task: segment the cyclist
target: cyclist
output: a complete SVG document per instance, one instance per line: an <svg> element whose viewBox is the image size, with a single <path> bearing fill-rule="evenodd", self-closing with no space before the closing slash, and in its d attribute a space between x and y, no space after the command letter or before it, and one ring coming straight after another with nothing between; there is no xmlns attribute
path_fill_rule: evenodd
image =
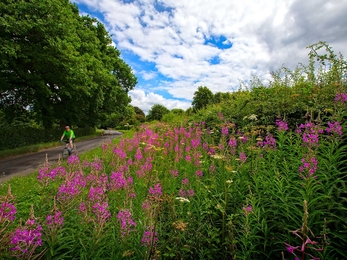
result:
<svg viewBox="0 0 347 260"><path fill-rule="evenodd" d="M66 143L69 143L69 147L71 152L74 147L73 144L75 137L74 131L67 125L66 127L65 125L65 129L62 136L61 137L60 141L63 141L61 140L65 139Z"/></svg>

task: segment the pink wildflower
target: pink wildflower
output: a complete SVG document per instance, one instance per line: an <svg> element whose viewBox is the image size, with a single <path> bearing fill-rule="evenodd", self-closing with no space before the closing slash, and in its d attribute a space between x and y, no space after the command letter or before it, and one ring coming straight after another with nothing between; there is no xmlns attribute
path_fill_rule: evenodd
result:
<svg viewBox="0 0 347 260"><path fill-rule="evenodd" d="M16 213L17 213L16 208L12 203L5 202L1 204L0 211L0 224L4 222L5 220L10 221L14 221Z"/></svg>
<svg viewBox="0 0 347 260"><path fill-rule="evenodd" d="M203 172L201 171L196 171L195 175L199 177L203 177Z"/></svg>
<svg viewBox="0 0 347 260"><path fill-rule="evenodd" d="M71 165L75 164L79 164L80 162L79 158L75 155L71 155L68 159L67 163L69 164L73 164Z"/></svg>
<svg viewBox="0 0 347 260"><path fill-rule="evenodd" d="M240 152L239 159L242 163L245 163L247 159L247 157L245 153Z"/></svg>
<svg viewBox="0 0 347 260"><path fill-rule="evenodd" d="M176 170L172 170L170 171L171 173L174 177L178 177L178 171Z"/></svg>
<svg viewBox="0 0 347 260"><path fill-rule="evenodd" d="M328 127L326 128L326 132L329 133L334 133L340 136L342 135L342 125L341 127L340 122L333 122L335 123L328 122Z"/></svg>
<svg viewBox="0 0 347 260"><path fill-rule="evenodd" d="M147 247L151 247L156 244L158 240L157 236L157 232L155 232L154 227L150 227L149 230L145 230L143 236L141 240L141 245Z"/></svg>
<svg viewBox="0 0 347 260"><path fill-rule="evenodd" d="M136 226L136 224L134 220L132 218L131 212L125 209L118 212L117 219L119 219L121 226L120 230L121 230L122 237L126 236L127 235L132 231L135 231L131 228Z"/></svg>
<svg viewBox="0 0 347 260"><path fill-rule="evenodd" d="M276 124L278 127L278 131L281 132L288 130L288 126L287 122L280 120L282 119L278 119L276 120Z"/></svg>
<svg viewBox="0 0 347 260"><path fill-rule="evenodd" d="M48 215L46 218L46 223L49 228L52 229L55 227L62 227L64 224L64 219L61 211L55 211L53 215Z"/></svg>
<svg viewBox="0 0 347 260"><path fill-rule="evenodd" d="M347 94L345 93L338 93L337 95L336 93L335 100L336 104L337 102L341 102L343 105L346 101L347 103Z"/></svg>
<svg viewBox="0 0 347 260"><path fill-rule="evenodd" d="M151 186L149 190L149 194L156 198L160 196L161 194L162 196L162 188L160 184L161 183L157 183L154 187Z"/></svg>

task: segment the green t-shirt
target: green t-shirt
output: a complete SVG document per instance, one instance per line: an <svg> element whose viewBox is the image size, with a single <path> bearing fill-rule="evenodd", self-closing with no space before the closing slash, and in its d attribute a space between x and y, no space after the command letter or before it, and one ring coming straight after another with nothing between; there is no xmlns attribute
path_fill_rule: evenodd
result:
<svg viewBox="0 0 347 260"><path fill-rule="evenodd" d="M72 134L72 138L75 138L75 135L73 130L71 129L68 131L64 130L63 136L64 134L64 139L70 139L71 134Z"/></svg>

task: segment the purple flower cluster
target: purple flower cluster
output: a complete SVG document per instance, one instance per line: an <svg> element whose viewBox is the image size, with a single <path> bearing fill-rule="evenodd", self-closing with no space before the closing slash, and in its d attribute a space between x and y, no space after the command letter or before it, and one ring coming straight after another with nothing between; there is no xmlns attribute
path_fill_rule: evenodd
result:
<svg viewBox="0 0 347 260"><path fill-rule="evenodd" d="M132 184L132 177L125 178L122 172L112 172L111 176L110 177L110 183L109 185L111 190L117 190L127 188L128 186Z"/></svg>
<svg viewBox="0 0 347 260"><path fill-rule="evenodd" d="M124 152L125 151L119 148L115 148L113 151L113 153L115 153L118 157L122 159L126 158L126 153Z"/></svg>
<svg viewBox="0 0 347 260"><path fill-rule="evenodd" d="M192 138L194 139L191 139L191 144L192 148L196 148L200 146L201 140L200 142L200 138L195 138L197 139Z"/></svg>
<svg viewBox="0 0 347 260"><path fill-rule="evenodd" d="M289 244L284 242L287 251L295 256L295 260L300 260L299 256L304 258L302 259L306 259L305 255L306 255L312 260L320 260L320 258L316 257L309 253L305 251L305 250L309 248L312 252L312 250L319 252L321 252L325 249L322 247L318 247L318 242L311 240L308 236L304 236L300 234L297 233L300 232L300 228L299 230L291 231L291 232L302 240L302 245L297 246L293 246Z"/></svg>
<svg viewBox="0 0 347 260"><path fill-rule="evenodd" d="M80 162L79 158L75 155L73 155L69 157L67 163L68 161L68 164L74 165L75 164L79 164Z"/></svg>
<svg viewBox="0 0 347 260"><path fill-rule="evenodd" d="M189 197L193 197L195 194L195 193L193 189L189 189L185 190L186 189L180 189L178 193L178 196L181 197L185 198Z"/></svg>
<svg viewBox="0 0 347 260"><path fill-rule="evenodd" d="M307 171L307 175L306 178L312 177L311 176L315 177L317 176L313 176L317 169L318 163L318 162L315 157L312 157L307 159L303 158L302 157L301 161L303 164L304 165L300 166L299 171L301 173L305 171Z"/></svg>
<svg viewBox="0 0 347 260"><path fill-rule="evenodd" d="M240 152L239 156L239 160L243 163L245 163L247 159L247 157L245 153L241 152Z"/></svg>
<svg viewBox="0 0 347 260"><path fill-rule="evenodd" d="M98 159L100 158L95 158L93 162L90 163L90 167L93 168L91 169L97 172L101 171L103 166L103 164L102 160Z"/></svg>
<svg viewBox="0 0 347 260"><path fill-rule="evenodd" d="M307 124L301 124L297 130L295 131L300 134L303 131L302 139L304 143L305 144L311 146L317 146L319 143L319 134L324 132L316 125L310 122L305 123Z"/></svg>
<svg viewBox="0 0 347 260"><path fill-rule="evenodd" d="M326 128L326 132L330 134L330 133L334 133L340 136L342 136L342 125L341 127L340 122L336 122L334 123L328 122L328 127Z"/></svg>
<svg viewBox="0 0 347 260"><path fill-rule="evenodd" d="M21 258L26 258L31 256L37 246L42 246L42 233L41 235L42 228L40 224L35 225L35 219L28 219L24 227L17 228L11 235L10 243L14 246L10 249L12 252L12 254Z"/></svg>
<svg viewBox="0 0 347 260"><path fill-rule="evenodd" d="M199 171L196 171L195 175L199 177L203 177L203 173L200 169Z"/></svg>
<svg viewBox="0 0 347 260"><path fill-rule="evenodd" d="M16 208L12 203L5 202L1 204L0 211L0 224L1 224L6 221L14 221L16 213L17 213Z"/></svg>
<svg viewBox="0 0 347 260"><path fill-rule="evenodd" d="M171 173L174 177L178 177L178 171L176 170L172 170L170 171Z"/></svg>
<svg viewBox="0 0 347 260"><path fill-rule="evenodd" d="M274 137L270 134L265 137L265 140L261 141L258 141L257 144L259 146L265 148L276 150L276 141Z"/></svg>
<svg viewBox="0 0 347 260"><path fill-rule="evenodd" d="M185 178L181 181L182 185L188 185L189 183L189 179L187 178Z"/></svg>
<svg viewBox="0 0 347 260"><path fill-rule="evenodd" d="M228 127L224 126L222 128L222 135L223 135L227 136L228 134Z"/></svg>
<svg viewBox="0 0 347 260"><path fill-rule="evenodd" d="M135 157L137 160L141 160L143 158L142 153L140 148L138 147L136 152Z"/></svg>
<svg viewBox="0 0 347 260"><path fill-rule="evenodd" d="M157 183L154 187L151 186L149 190L149 194L155 198L158 198L161 194L162 196L162 188L160 184L161 183Z"/></svg>
<svg viewBox="0 0 347 260"><path fill-rule="evenodd" d="M55 211L53 215L48 215L46 218L46 223L48 227L48 228L53 229L56 227L62 227L64 224L64 219L61 211Z"/></svg>
<svg viewBox="0 0 347 260"><path fill-rule="evenodd" d="M89 191L88 196L89 200L93 202L97 201L101 201L103 197L104 193L103 188L99 187L95 187L91 186Z"/></svg>
<svg viewBox="0 0 347 260"><path fill-rule="evenodd" d="M251 205L246 205L248 206L243 206L243 209L244 215L247 215L253 211L253 209Z"/></svg>
<svg viewBox="0 0 347 260"><path fill-rule="evenodd" d="M241 135L239 138L243 143L247 143L248 139L249 138L245 135Z"/></svg>
<svg viewBox="0 0 347 260"><path fill-rule="evenodd" d="M49 171L48 167L40 168L38 174L37 179L41 182L47 179L54 179L58 176L64 176L66 175L66 171L64 167L60 166L56 167Z"/></svg>
<svg viewBox="0 0 347 260"><path fill-rule="evenodd" d="M154 227L150 227L149 230L145 230L143 236L141 240L141 245L145 247L151 247L156 244L158 240L157 236L157 232L155 232Z"/></svg>
<svg viewBox="0 0 347 260"><path fill-rule="evenodd" d="M81 191L86 185L86 180L84 175L80 172L77 172L73 174L72 180L66 180L58 189L57 197L62 200L71 199L78 195Z"/></svg>
<svg viewBox="0 0 347 260"><path fill-rule="evenodd" d="M105 221L110 218L111 214L107 207L109 207L107 202L101 202L103 203L98 202L92 206L92 210L93 212L96 216L99 223L103 223ZM83 211L83 208L82 209Z"/></svg>
<svg viewBox="0 0 347 260"><path fill-rule="evenodd" d="M347 94L345 93L338 93L337 95L336 93L335 99L334 99L336 103L339 102L341 102L343 105L346 101L347 103Z"/></svg>
<svg viewBox="0 0 347 260"><path fill-rule="evenodd" d="M237 145L237 140L233 138L231 138L228 143L229 146L232 147L236 147Z"/></svg>
<svg viewBox="0 0 347 260"><path fill-rule="evenodd" d="M121 226L121 231L122 237L128 234L132 231L134 230L131 228L136 226L136 225L135 221L132 218L131 212L127 210L122 210L118 212L117 219L119 219Z"/></svg>
<svg viewBox="0 0 347 260"><path fill-rule="evenodd" d="M276 124L278 128L279 133L280 132L289 130L288 129L288 125L287 122L280 120L282 119L278 119L276 120Z"/></svg>

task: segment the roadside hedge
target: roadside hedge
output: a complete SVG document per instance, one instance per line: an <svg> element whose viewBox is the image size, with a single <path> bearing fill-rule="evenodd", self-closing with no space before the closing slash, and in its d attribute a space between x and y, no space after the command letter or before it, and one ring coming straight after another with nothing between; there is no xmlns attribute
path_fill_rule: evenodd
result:
<svg viewBox="0 0 347 260"><path fill-rule="evenodd" d="M22 147L36 144L50 142L55 141L59 141L62 134L64 130L62 129L52 129L48 130L29 127L17 127L13 128L0 128L1 133L0 144L0 151ZM89 128L77 128L73 129L77 138L83 136L92 135L96 133L96 129L91 127Z"/></svg>

